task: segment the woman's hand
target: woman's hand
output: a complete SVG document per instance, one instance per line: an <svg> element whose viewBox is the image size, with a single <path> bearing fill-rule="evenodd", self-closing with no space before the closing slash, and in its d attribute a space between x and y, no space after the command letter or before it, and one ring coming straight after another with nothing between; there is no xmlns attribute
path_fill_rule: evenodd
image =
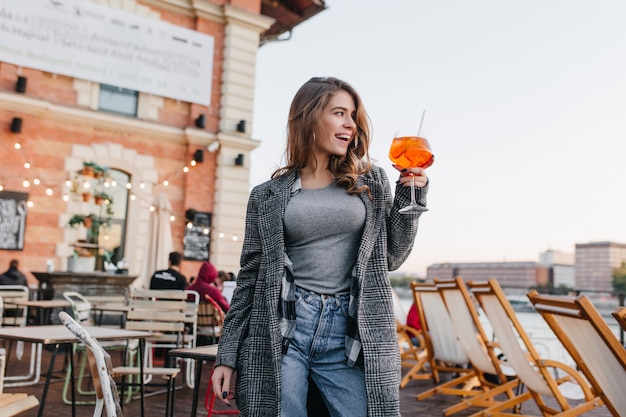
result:
<svg viewBox="0 0 626 417"><path fill-rule="evenodd" d="M221 401L230 406L230 400L234 398L234 393L230 390L231 382L231 378L235 370L227 366L222 365L215 367L213 372L211 380L215 396L221 400Z"/></svg>
<svg viewBox="0 0 626 417"><path fill-rule="evenodd" d="M404 169L396 165L393 165L396 170L400 171L400 179L396 182L408 188L411 184L411 175L414 179L415 186L420 188L425 186L428 182L428 177L426 176L426 172L424 168L417 167Z"/></svg>

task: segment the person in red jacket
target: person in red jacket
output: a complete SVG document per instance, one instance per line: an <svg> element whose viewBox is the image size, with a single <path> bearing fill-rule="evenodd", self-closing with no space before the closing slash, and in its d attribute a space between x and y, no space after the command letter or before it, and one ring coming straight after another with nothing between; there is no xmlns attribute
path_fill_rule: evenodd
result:
<svg viewBox="0 0 626 417"><path fill-rule="evenodd" d="M205 295L209 295L220 307L226 313L230 308L228 301L223 297L222 293L215 283L216 279L218 276L218 272L214 266L209 262L205 260L202 264L195 280L185 289L190 290L194 290L198 292L200 296L200 303L207 303Z"/></svg>

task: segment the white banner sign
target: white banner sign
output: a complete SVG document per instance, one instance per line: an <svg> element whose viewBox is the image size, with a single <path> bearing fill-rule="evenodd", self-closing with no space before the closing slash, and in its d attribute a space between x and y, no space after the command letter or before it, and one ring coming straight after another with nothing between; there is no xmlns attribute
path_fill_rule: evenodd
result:
<svg viewBox="0 0 626 417"><path fill-rule="evenodd" d="M153 94L210 106L214 44L213 37L171 24L128 13L82 0L0 0L0 60L17 65Z"/></svg>

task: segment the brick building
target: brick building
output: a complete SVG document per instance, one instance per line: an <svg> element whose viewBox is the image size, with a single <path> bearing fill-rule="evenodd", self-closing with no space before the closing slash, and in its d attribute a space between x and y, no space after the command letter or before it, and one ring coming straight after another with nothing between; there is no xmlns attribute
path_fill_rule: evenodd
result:
<svg viewBox="0 0 626 417"><path fill-rule="evenodd" d="M249 191L249 154L260 142L251 137L256 55L257 49L325 8L323 0L286 1L252 0L58 0L25 0L4 4L0 19L0 196L0 270L16 257L24 271L44 271L50 259L55 270L65 270L75 251L75 242L85 240L89 227L67 227L74 215L102 214L103 208L90 199L83 202L77 189L87 183L79 172L89 162L108 169L106 178L95 182L95 187L104 187L113 201L112 226L99 234L97 246L126 260L130 274L139 274L148 254L150 211L156 196L165 195L171 205L173 249L181 251L204 233L209 233L209 258L220 270L237 271L244 229L245 208ZM200 259L183 261L182 272L189 277L197 274ZM194 226L197 221L202 225L200 236L187 236L187 225Z"/></svg>
<svg viewBox="0 0 626 417"><path fill-rule="evenodd" d="M427 280L432 280L436 278L445 279L451 279L457 276L461 276L466 281L482 281L493 278L496 278L503 287L524 290L532 286L548 284L549 274L549 267L540 264L536 262L478 262L476 263L453 263L433 264L427 268Z"/></svg>

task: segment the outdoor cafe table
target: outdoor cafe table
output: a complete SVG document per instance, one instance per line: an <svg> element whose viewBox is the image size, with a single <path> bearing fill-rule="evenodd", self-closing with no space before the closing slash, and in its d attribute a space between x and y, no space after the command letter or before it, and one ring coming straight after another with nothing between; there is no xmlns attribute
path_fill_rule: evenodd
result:
<svg viewBox="0 0 626 417"><path fill-rule="evenodd" d="M7 303L13 305L37 309L37 321L39 325L50 324L46 322L50 319L50 314L46 314L46 312L50 313L51 310L57 308L63 309L71 306L70 302L64 299L55 299L51 300L13 300Z"/></svg>
<svg viewBox="0 0 626 417"><path fill-rule="evenodd" d="M45 325L41 326L31 326L0 328L0 340L7 340L20 341L48 345L53 345L53 348L39 407L38 417L43 416L43 412L52 373L54 368L54 364L59 347L62 344L76 343L80 340L74 335L63 325ZM89 335L98 340L118 340L139 339L141 349L146 338L155 336L153 332L135 331L116 328L89 326L83 326ZM70 362L72 389L72 416L75 416L73 360L71 353L69 356ZM143 360L140 360L140 380L143 380ZM141 407L143 412L143 387L142 385Z"/></svg>
<svg viewBox="0 0 626 417"><path fill-rule="evenodd" d="M191 417L195 417L196 415L198 401L200 381L201 381L202 367L203 363L207 361L214 361L217 356L218 344L210 345L188 348L173 349L169 351L169 356L184 358L189 358L197 360L195 381L191 413ZM208 384L211 384L210 380Z"/></svg>

